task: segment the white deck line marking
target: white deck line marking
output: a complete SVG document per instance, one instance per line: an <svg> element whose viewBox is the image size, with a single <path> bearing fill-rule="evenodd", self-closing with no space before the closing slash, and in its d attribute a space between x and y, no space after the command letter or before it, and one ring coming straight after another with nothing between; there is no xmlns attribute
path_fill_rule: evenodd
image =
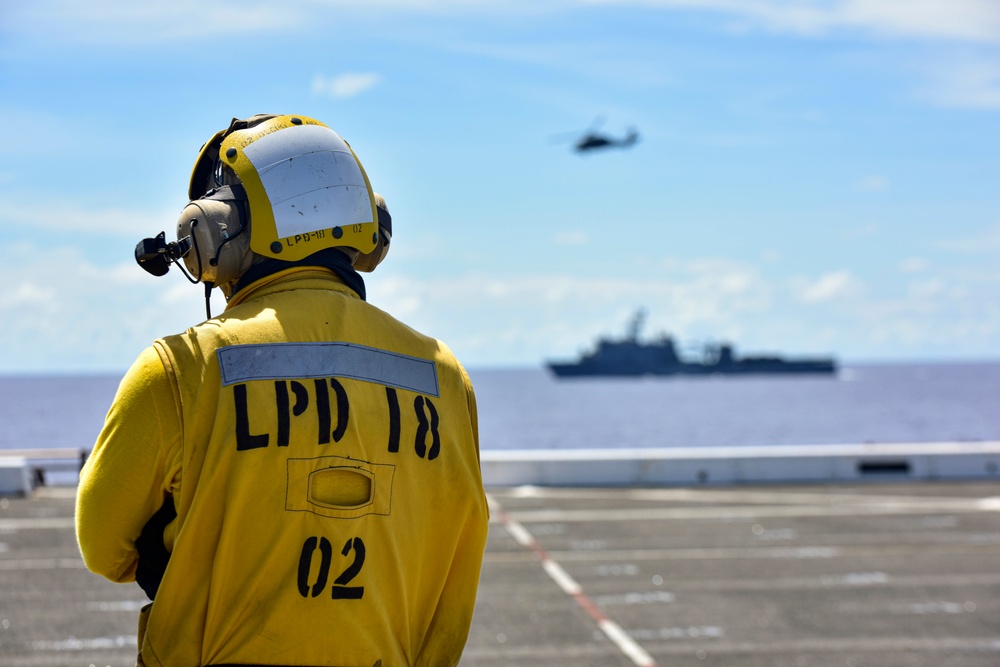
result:
<svg viewBox="0 0 1000 667"><path fill-rule="evenodd" d="M603 632L613 640L629 658L637 665L653 665L652 658L619 626L614 622L609 619L605 618L598 623Z"/></svg>
<svg viewBox="0 0 1000 667"><path fill-rule="evenodd" d="M75 527L75 522L73 517L53 517L43 518L16 518L0 519L0 531L15 531L29 529L51 529L62 530Z"/></svg>
<svg viewBox="0 0 1000 667"><path fill-rule="evenodd" d="M539 559L544 570L563 592L572 597L583 610L594 620L605 635L638 667L656 667L656 663L651 656L620 627L616 623L605 616L583 591L582 587L542 548L527 529L505 512L501 505L494 498L487 496L491 512L498 516L506 529L518 543L532 550Z"/></svg>
<svg viewBox="0 0 1000 667"><path fill-rule="evenodd" d="M511 520L505 524L505 526L510 534L514 537L517 542L523 546L531 548L534 541L532 535L518 522Z"/></svg>
<svg viewBox="0 0 1000 667"><path fill-rule="evenodd" d="M979 500L977 504L978 504L979 509L986 511L1000 511L1000 497L987 497Z"/></svg>
<svg viewBox="0 0 1000 667"><path fill-rule="evenodd" d="M555 561L548 558L542 561L543 568L549 575L560 587L567 595L574 596L582 593L582 587Z"/></svg>
<svg viewBox="0 0 1000 667"><path fill-rule="evenodd" d="M977 500L969 502L914 505L890 502L864 505L766 506L676 507L619 509L573 510L545 509L515 511L516 515L521 522L528 523L602 522L734 519L747 519L769 517L854 516L914 515L932 513L976 513L998 509Z"/></svg>
<svg viewBox="0 0 1000 667"><path fill-rule="evenodd" d="M73 559L67 558L49 559L24 559L12 560L0 559L0 570L4 571L17 570L72 569L83 569L85 566L81 558Z"/></svg>
<svg viewBox="0 0 1000 667"><path fill-rule="evenodd" d="M726 503L740 505L754 504L833 505L847 505L851 506L881 504L888 502L910 506L939 506L942 502L963 504L985 510L995 509L1000 501L1000 497L992 496L982 498L949 496L925 496L861 493L833 493L790 491L768 491L745 487L723 488L642 488L613 490L588 488L544 487L525 485L508 489L497 489L492 492L498 496L542 498L626 498L632 500L656 502Z"/></svg>
<svg viewBox="0 0 1000 667"><path fill-rule="evenodd" d="M894 457L991 455L1000 453L1000 441L947 441L941 442L815 444L744 446L713 446L657 448L614 446L602 448L562 449L522 449L484 450L481 457L484 463L520 462L553 463L636 460L641 461L715 461L777 459L811 459L835 457Z"/></svg>
<svg viewBox="0 0 1000 667"><path fill-rule="evenodd" d="M74 636L64 640L48 641L32 641L32 649L39 651L77 651L102 650L131 647L135 647L137 642L136 637L131 635L121 635L117 636L79 639Z"/></svg>

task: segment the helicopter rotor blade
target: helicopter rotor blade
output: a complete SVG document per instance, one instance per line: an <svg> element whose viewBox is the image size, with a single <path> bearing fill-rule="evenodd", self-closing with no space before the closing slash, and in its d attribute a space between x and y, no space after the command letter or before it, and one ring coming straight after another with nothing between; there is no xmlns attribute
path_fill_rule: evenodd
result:
<svg viewBox="0 0 1000 667"><path fill-rule="evenodd" d="M594 118L594 119L586 132L594 132L604 125L606 121L606 117L604 114L600 114Z"/></svg>

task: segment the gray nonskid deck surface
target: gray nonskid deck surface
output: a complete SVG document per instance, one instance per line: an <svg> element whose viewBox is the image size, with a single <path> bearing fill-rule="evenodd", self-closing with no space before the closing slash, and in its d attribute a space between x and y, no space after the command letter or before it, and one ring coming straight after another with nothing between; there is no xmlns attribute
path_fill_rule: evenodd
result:
<svg viewBox="0 0 1000 667"><path fill-rule="evenodd" d="M994 667L1000 664L1000 485L981 483L899 483L890 484L676 488L491 488L492 522L475 617L462 666L717 665L787 667L863 666ZM134 664L136 616L145 598L136 585L115 585L85 571L78 555L72 528L73 490L45 488L30 499L0 499L0 664L6 667L72 665L103 667Z"/></svg>

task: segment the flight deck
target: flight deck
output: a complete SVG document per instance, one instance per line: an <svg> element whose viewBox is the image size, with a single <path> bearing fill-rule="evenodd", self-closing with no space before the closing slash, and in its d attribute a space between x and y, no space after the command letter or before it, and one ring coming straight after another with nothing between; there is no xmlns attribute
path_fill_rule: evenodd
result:
<svg viewBox="0 0 1000 667"><path fill-rule="evenodd" d="M829 667L996 667L1000 662L1000 483L955 481L693 487L490 487L491 523L475 617L461 665L469 667L708 666ZM135 665L135 620L146 598L136 585L115 585L85 571L77 551L73 529L73 487L42 488L25 498L0 498L0 664L10 667Z"/></svg>

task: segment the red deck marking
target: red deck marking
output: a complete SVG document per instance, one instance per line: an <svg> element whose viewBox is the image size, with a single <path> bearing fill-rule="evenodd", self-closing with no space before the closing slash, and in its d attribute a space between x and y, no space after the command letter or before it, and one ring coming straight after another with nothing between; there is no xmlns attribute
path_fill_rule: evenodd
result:
<svg viewBox="0 0 1000 667"><path fill-rule="evenodd" d="M498 516L505 527L518 543L532 550L539 559L544 570L566 594L572 597L581 608L591 617L606 636L638 667L656 667L656 663L650 655L640 646L619 626L605 615L583 591L581 586L538 544L533 535L518 522L508 515L495 499L488 496L491 511Z"/></svg>

